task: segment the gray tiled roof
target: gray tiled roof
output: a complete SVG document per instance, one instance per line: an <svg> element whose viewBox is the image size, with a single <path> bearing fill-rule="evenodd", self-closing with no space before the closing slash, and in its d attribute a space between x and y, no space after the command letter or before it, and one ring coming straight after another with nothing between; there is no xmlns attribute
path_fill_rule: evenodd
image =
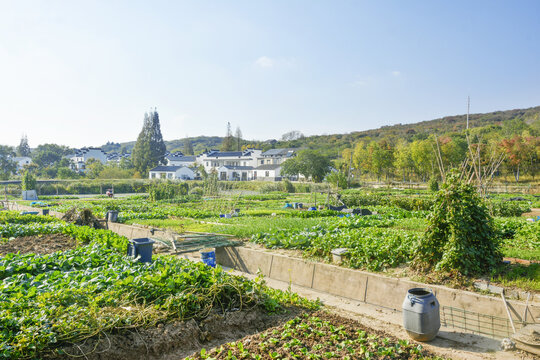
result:
<svg viewBox="0 0 540 360"><path fill-rule="evenodd" d="M266 164L265 165L261 165L258 167L254 169L256 170L274 170L282 166L279 164Z"/></svg>
<svg viewBox="0 0 540 360"><path fill-rule="evenodd" d="M157 171L172 172L176 172L176 171L185 166L158 166L154 168L149 171Z"/></svg>

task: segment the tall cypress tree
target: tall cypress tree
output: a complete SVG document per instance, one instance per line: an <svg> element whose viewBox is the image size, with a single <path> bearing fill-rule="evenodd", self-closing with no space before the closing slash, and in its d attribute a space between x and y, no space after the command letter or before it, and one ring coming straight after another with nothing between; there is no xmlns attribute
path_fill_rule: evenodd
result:
<svg viewBox="0 0 540 360"><path fill-rule="evenodd" d="M236 143L237 151L241 151L242 141L242 133L239 127L237 127L236 130L235 135L235 139Z"/></svg>
<svg viewBox="0 0 540 360"><path fill-rule="evenodd" d="M164 160L166 149L160 128L159 117L157 110L155 110L144 114L144 125L138 137L132 153L132 162L137 171L141 174L145 174L152 168L165 161Z"/></svg>
<svg viewBox="0 0 540 360"><path fill-rule="evenodd" d="M184 155L194 155L194 152L191 140L187 135L184 141L184 149L183 151Z"/></svg>
<svg viewBox="0 0 540 360"><path fill-rule="evenodd" d="M150 147L152 155L152 160L154 164L165 163L165 158L166 148L160 128L159 115L156 108L154 111L150 113L151 122L150 143Z"/></svg>
<svg viewBox="0 0 540 360"><path fill-rule="evenodd" d="M233 150L235 146L230 123L229 121L227 124L227 130L226 135L222 143L221 151L231 151Z"/></svg>
<svg viewBox="0 0 540 360"><path fill-rule="evenodd" d="M23 157L24 156L30 156L30 148L28 142L27 136L25 135L23 135L21 139L20 143L16 150L17 156Z"/></svg>

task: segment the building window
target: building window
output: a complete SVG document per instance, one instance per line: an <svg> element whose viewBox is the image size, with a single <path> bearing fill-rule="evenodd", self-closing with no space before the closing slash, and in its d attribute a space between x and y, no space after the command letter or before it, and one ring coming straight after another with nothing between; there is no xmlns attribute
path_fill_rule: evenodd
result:
<svg viewBox="0 0 540 360"><path fill-rule="evenodd" d="M155 173L151 173L151 178L155 179L156 178L156 174Z"/></svg>
<svg viewBox="0 0 540 360"><path fill-rule="evenodd" d="M269 177L270 173L269 175L269 171L265 171L265 177Z"/></svg>
<svg viewBox="0 0 540 360"><path fill-rule="evenodd" d="M172 173L168 173L167 176L169 179L172 179L173 175Z"/></svg>
<svg viewBox="0 0 540 360"><path fill-rule="evenodd" d="M264 160L260 160L260 164L263 165L264 164Z"/></svg>

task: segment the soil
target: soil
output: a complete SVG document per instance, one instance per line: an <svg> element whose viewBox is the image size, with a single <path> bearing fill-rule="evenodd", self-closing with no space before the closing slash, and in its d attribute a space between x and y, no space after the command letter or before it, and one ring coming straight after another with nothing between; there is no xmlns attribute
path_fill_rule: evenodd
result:
<svg viewBox="0 0 540 360"><path fill-rule="evenodd" d="M263 331L268 328L281 324L298 315L301 311L295 308L288 309L287 313L270 315L255 307L254 309L239 311L223 314L215 313L203 320L198 322L194 320L164 324L160 324L156 327L145 329L140 328L127 330L121 333L107 334L91 338L82 343L65 346L58 349L63 355L48 355L44 354L43 358L52 359L64 359L83 358L89 360L100 360L157 359L164 360L181 359L204 348L209 349Z"/></svg>
<svg viewBox="0 0 540 360"><path fill-rule="evenodd" d="M26 253L49 254L58 251L62 251L72 249L78 245L75 239L63 234L42 234L44 235L25 236L12 239L5 243L0 243L0 255L4 255L8 253L16 253L20 252L22 254Z"/></svg>
<svg viewBox="0 0 540 360"><path fill-rule="evenodd" d="M531 218L535 218L535 220L537 216L540 216L540 208L532 208L530 212L522 214L523 217Z"/></svg>

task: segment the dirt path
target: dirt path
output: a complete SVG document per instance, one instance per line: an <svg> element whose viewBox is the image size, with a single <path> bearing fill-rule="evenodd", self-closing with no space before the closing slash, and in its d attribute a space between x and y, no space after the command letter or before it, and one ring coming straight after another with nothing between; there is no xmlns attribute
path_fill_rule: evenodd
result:
<svg viewBox="0 0 540 360"><path fill-rule="evenodd" d="M346 298L336 296L280 281L266 278L267 285L282 290L291 290L306 298L313 300L320 299L322 303L343 317L347 317L358 321L362 324L373 329L384 332L401 339L410 339L402 325L402 316L401 312L372 305ZM500 341L467 333L462 333L450 328L441 327L439 334L432 342L422 344L426 349L442 357L467 360L472 359L484 360L489 359L534 359L534 356L519 351L507 352L500 351ZM229 270L235 274L242 275L251 279L256 276L237 271Z"/></svg>
<svg viewBox="0 0 540 360"><path fill-rule="evenodd" d="M537 216L540 216L540 208L532 208L530 212L522 214L523 217L531 218L535 218L535 220Z"/></svg>

